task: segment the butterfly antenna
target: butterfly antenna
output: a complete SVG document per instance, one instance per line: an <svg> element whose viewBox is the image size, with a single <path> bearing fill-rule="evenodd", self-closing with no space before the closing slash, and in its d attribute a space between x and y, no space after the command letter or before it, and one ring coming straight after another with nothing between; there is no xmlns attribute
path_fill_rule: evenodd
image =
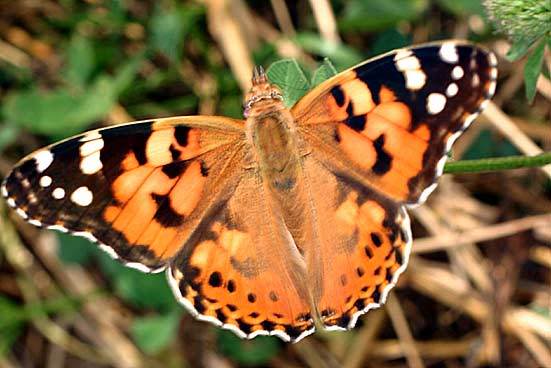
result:
<svg viewBox="0 0 551 368"><path fill-rule="evenodd" d="M260 66L255 66L253 70L252 83L254 85L262 84L267 82L267 77L266 75L263 67L259 65Z"/></svg>

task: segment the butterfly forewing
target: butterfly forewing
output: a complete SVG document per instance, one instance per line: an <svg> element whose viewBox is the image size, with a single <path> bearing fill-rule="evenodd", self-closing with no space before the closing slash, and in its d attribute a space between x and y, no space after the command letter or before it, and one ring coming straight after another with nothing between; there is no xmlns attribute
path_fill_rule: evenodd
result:
<svg viewBox="0 0 551 368"><path fill-rule="evenodd" d="M354 177L394 200L411 204L422 202L434 187L435 180L442 172L445 155L456 138L471 123L494 93L497 72L495 56L487 51L473 45L454 41L447 41L406 49L397 50L352 68L325 82L307 95L293 107L292 111L307 140L315 147L314 152L341 174Z"/></svg>
<svg viewBox="0 0 551 368"><path fill-rule="evenodd" d="M243 136L242 122L226 118L208 117L182 117L140 122L92 131L40 150L23 159L8 176L2 186L9 205L32 224L77 234L98 242L113 256L130 265L145 271L162 269L166 263L182 246L202 214L222 197L231 195L231 184L239 175L242 145L236 144Z"/></svg>

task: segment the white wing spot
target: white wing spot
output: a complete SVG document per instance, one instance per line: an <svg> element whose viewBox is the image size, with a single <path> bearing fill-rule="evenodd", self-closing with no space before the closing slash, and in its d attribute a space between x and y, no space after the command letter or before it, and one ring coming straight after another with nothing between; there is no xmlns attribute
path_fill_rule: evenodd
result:
<svg viewBox="0 0 551 368"><path fill-rule="evenodd" d="M395 65L398 70L403 73L406 81L406 87L410 90L418 90L422 88L425 84L426 80L426 75L421 69L421 65L419 59L411 54L411 50L407 53L404 51L399 51L395 57Z"/></svg>
<svg viewBox="0 0 551 368"><path fill-rule="evenodd" d="M396 61L400 59L405 58L413 54L413 53L411 50L407 49L401 49L397 50L394 60Z"/></svg>
<svg viewBox="0 0 551 368"><path fill-rule="evenodd" d="M51 164L53 162L54 156L52 152L48 150L44 150L37 152L34 156L35 162L36 160L36 167L37 171L41 173L42 172L46 170Z"/></svg>
<svg viewBox="0 0 551 368"><path fill-rule="evenodd" d="M93 140L85 142L81 147L80 145L80 153L81 157L84 157L92 154L96 152L101 150L104 146L104 140L102 139L95 139L97 140Z"/></svg>
<svg viewBox="0 0 551 368"><path fill-rule="evenodd" d="M28 216L26 212L20 208L17 208L16 211L17 214L24 219L28 219Z"/></svg>
<svg viewBox="0 0 551 368"><path fill-rule="evenodd" d="M448 63L457 63L459 59L459 58L457 50L455 43L451 42L444 42L440 48L439 53L441 60Z"/></svg>
<svg viewBox="0 0 551 368"><path fill-rule="evenodd" d="M93 200L93 196L92 192L86 187L84 186L78 188L72 193L70 197L71 201L80 206L85 207L91 204Z"/></svg>
<svg viewBox="0 0 551 368"><path fill-rule="evenodd" d="M6 185L2 185L1 189L1 193L3 197L8 197L8 192L6 187L4 186Z"/></svg>
<svg viewBox="0 0 551 368"><path fill-rule="evenodd" d="M89 132L82 136L80 140L80 142L85 142L94 140L99 139L103 138L102 137L98 130L94 130L94 131Z"/></svg>
<svg viewBox="0 0 551 368"><path fill-rule="evenodd" d="M38 220L34 219L31 219L27 221L32 225L39 227L43 226L42 225L42 223Z"/></svg>
<svg viewBox="0 0 551 368"><path fill-rule="evenodd" d="M51 185L53 181L51 177L49 176L42 176L39 181L39 184L40 186L45 188L50 186Z"/></svg>
<svg viewBox="0 0 551 368"><path fill-rule="evenodd" d="M34 204L37 202L37 199L35 194L33 193L28 193L28 194L27 198L28 196L29 203Z"/></svg>
<svg viewBox="0 0 551 368"><path fill-rule="evenodd" d="M472 87L478 87L480 83L480 79L478 75L479 74L474 74L472 78Z"/></svg>
<svg viewBox="0 0 551 368"><path fill-rule="evenodd" d="M8 198L6 201L9 207L14 208L16 207L16 203L14 199L12 198Z"/></svg>
<svg viewBox="0 0 551 368"><path fill-rule="evenodd" d="M60 225L51 225L47 227L48 229L55 230L65 233L68 233L69 231L68 229Z"/></svg>
<svg viewBox="0 0 551 368"><path fill-rule="evenodd" d="M490 52L489 55L489 60L490 66L494 67L497 66L497 59L494 53L492 52Z"/></svg>
<svg viewBox="0 0 551 368"><path fill-rule="evenodd" d="M64 198L65 196L65 190L62 188L58 188L60 187L56 188L52 191L52 195L54 198L59 200Z"/></svg>
<svg viewBox="0 0 551 368"><path fill-rule="evenodd" d="M411 90L418 90L422 88L425 84L426 80L426 76L424 72L420 70L415 70L413 71L407 71L405 72L406 82L406 87Z"/></svg>
<svg viewBox="0 0 551 368"><path fill-rule="evenodd" d="M434 115L439 113L444 109L446 102L446 97L443 95L439 93L432 93L428 96L427 103L427 110L429 114Z"/></svg>
<svg viewBox="0 0 551 368"><path fill-rule="evenodd" d="M462 67L461 66L458 66L454 67L451 74L453 79L456 80L461 79L464 75L464 71Z"/></svg>
<svg viewBox="0 0 551 368"><path fill-rule="evenodd" d="M412 55L407 57L396 60L396 65L397 69L401 71L408 70L412 70L419 69L421 66L419 61L418 58Z"/></svg>
<svg viewBox="0 0 551 368"><path fill-rule="evenodd" d="M457 84L453 83L452 83L447 87L446 91L446 95L447 97L451 97L455 96L458 92L458 88Z"/></svg>
<svg viewBox="0 0 551 368"><path fill-rule="evenodd" d="M80 168L83 174L91 175L94 174L98 172L102 169L103 165L100 158L100 153L101 152L97 151L87 156L82 158L80 165Z"/></svg>
<svg viewBox="0 0 551 368"><path fill-rule="evenodd" d="M497 79L497 75L498 71L497 68L493 67L492 68L490 71L490 79L493 80Z"/></svg>

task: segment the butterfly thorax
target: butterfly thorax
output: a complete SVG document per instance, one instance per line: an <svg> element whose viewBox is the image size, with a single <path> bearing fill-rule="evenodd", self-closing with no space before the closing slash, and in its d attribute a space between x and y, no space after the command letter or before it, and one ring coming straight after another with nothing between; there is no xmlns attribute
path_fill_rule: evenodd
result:
<svg viewBox="0 0 551 368"><path fill-rule="evenodd" d="M268 82L265 73L261 72L253 77L253 85L245 100L245 114L247 118L246 126L248 139L255 157L256 165L269 186L277 191L288 192L294 188L297 180L298 171L300 166L295 125L292 115L288 109L284 106L279 89Z"/></svg>

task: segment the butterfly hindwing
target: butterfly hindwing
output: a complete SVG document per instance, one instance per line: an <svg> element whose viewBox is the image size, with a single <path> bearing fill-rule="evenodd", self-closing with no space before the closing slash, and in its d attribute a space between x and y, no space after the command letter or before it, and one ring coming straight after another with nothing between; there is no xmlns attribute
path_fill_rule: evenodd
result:
<svg viewBox="0 0 551 368"><path fill-rule="evenodd" d="M227 170L231 159L239 162L242 146L236 143L244 135L242 122L227 118L207 117L176 117L133 123L92 131L40 150L24 158L5 179L2 191L9 205L32 224L73 233L97 242L114 257L133 267L146 271L160 270L183 244L200 216L230 184L231 178L239 176L239 170Z"/></svg>
<svg viewBox="0 0 551 368"><path fill-rule="evenodd" d="M323 162L310 155L304 160L304 174L311 197L312 209L317 215L312 218L311 224L306 220L301 221L307 226L312 226L314 236L305 242L307 265L309 281L317 310L322 323L330 330L348 329L353 328L360 315L384 303L388 293L395 284L399 276L406 268L411 246L411 237L409 219L403 205L395 202L376 192L348 178L336 175L325 167Z"/></svg>
<svg viewBox="0 0 551 368"><path fill-rule="evenodd" d="M434 187L435 180L442 172L445 156L454 140L471 123L494 93L497 73L495 56L487 51L476 46L455 41L448 41L393 51L352 68L323 83L300 100L291 110L305 137L317 151L321 151L328 165L332 165L334 170L349 176L356 176L364 182L392 199L410 204L421 203Z"/></svg>
<svg viewBox="0 0 551 368"><path fill-rule="evenodd" d="M242 337L251 338L258 335L275 335L287 341L297 341L314 331L308 293L305 264L285 224L271 193L263 184L255 170L246 170L231 198L215 212L201 223L192 246L184 248L175 260L168 272L172 289L180 301L200 319L209 321L235 332Z"/></svg>

